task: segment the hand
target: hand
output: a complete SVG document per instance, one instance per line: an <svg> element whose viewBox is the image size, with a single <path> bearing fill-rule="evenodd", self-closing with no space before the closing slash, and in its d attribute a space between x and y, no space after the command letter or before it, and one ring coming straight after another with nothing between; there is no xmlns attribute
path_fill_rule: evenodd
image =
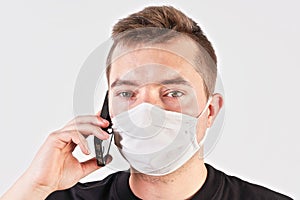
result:
<svg viewBox="0 0 300 200"><path fill-rule="evenodd" d="M102 140L108 139L109 135L101 129L107 127L110 122L95 115L91 115L89 116L81 116L77 117L71 121L64 127L50 134L43 145L38 152L30 166L21 178L23 187L28 183L35 192L39 191L45 195L57 190L61 190L69 188L76 184L79 180L94 171L100 168L97 165L95 157L85 162L81 163L74 157L72 153L76 146L78 145L83 153L88 155L90 152L85 137L92 134Z"/></svg>

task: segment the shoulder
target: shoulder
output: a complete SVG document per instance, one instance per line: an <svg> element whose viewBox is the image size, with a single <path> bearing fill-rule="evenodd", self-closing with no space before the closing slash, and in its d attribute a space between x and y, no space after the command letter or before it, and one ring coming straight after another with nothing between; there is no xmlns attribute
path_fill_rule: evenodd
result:
<svg viewBox="0 0 300 200"><path fill-rule="evenodd" d="M291 198L272 190L263 186L248 182L234 176L230 176L225 174L224 177L224 184L226 189L230 191L230 193L235 194L241 198L244 199L267 199L286 200L290 200Z"/></svg>
<svg viewBox="0 0 300 200"><path fill-rule="evenodd" d="M209 165L207 165L208 170L210 171L214 171L215 174L221 177L220 181L219 190L219 191L223 191L220 193L225 196L231 197L231 199L241 199L245 200L249 199L256 199L260 200L267 199L286 200L290 200L291 198L279 193L269 189L263 186L248 182L237 177L228 175L216 169Z"/></svg>
<svg viewBox="0 0 300 200"><path fill-rule="evenodd" d="M70 188L65 190L57 191L54 192L48 196L46 200L63 199L77 200L82 199L111 199L111 195L115 194L112 190L114 189L113 185L114 185L119 176L127 172L118 172L111 174L104 179L100 181L89 182L87 183L82 183L78 182L77 184Z"/></svg>

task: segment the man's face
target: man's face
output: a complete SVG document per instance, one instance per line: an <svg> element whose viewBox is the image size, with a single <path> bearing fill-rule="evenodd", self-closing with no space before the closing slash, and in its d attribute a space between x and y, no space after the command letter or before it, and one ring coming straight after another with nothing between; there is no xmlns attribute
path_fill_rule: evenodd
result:
<svg viewBox="0 0 300 200"><path fill-rule="evenodd" d="M191 116L196 117L201 113L204 108L207 101L202 78L193 66L191 62L189 62L183 57L171 52L157 48L141 48L137 50L130 51L117 59L112 63L109 78L110 82L109 89L109 103L111 118L138 105L145 102L158 106L166 110L183 113ZM198 132L203 133L207 126L207 114L203 113L197 128ZM198 140L202 138L203 134L198 134ZM172 44L176 46L181 44ZM191 49L188 50L192 53Z"/></svg>

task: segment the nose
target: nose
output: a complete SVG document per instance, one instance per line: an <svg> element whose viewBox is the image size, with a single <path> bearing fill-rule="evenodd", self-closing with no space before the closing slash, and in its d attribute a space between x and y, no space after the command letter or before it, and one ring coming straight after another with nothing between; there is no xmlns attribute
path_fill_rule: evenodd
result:
<svg viewBox="0 0 300 200"><path fill-rule="evenodd" d="M164 109L164 105L161 98L159 87L150 85L148 85L140 89L139 94L138 100L136 105L137 105L141 103L147 103L152 104L156 106L160 107Z"/></svg>

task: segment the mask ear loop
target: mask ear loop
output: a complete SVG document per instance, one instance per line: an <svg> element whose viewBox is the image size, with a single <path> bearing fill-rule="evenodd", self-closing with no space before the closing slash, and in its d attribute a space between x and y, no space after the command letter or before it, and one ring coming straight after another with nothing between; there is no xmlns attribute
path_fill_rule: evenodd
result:
<svg viewBox="0 0 300 200"><path fill-rule="evenodd" d="M208 108L212 100L212 96L209 96L209 98L203 110L202 111L196 118L200 118L203 114L204 112L205 114L205 112Z"/></svg>
<svg viewBox="0 0 300 200"><path fill-rule="evenodd" d="M204 113L205 113L209 106L212 100L212 96L209 96L209 98L203 110L197 117L197 119L201 117L203 114ZM207 132L208 132L210 128L207 128L205 131L204 135L200 142L198 143L199 147L200 150L201 146L202 148L207 137ZM203 159L201 157L201 152L199 152L198 157L199 159Z"/></svg>

